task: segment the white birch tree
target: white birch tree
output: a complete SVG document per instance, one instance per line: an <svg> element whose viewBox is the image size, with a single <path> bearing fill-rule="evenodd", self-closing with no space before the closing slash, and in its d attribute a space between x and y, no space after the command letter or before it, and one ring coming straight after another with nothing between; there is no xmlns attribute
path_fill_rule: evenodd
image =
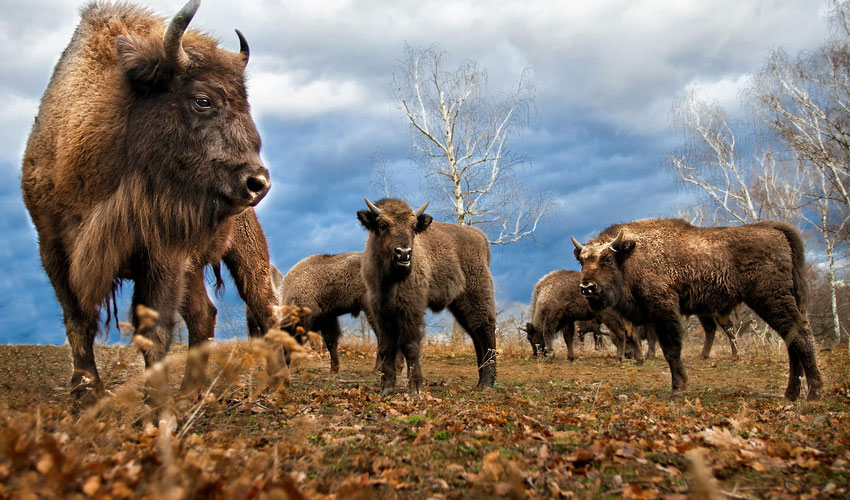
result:
<svg viewBox="0 0 850 500"><path fill-rule="evenodd" d="M550 198L546 193L517 178L521 167L531 167L528 158L511 150L511 142L527 127L534 104L534 91L529 71L523 72L512 91L502 96L488 94L486 72L473 60L464 61L454 72L444 69L444 53L433 46L426 49L405 48L405 57L394 74L394 87L399 104L410 126L415 160L424 172L431 192L438 196L436 207L441 208L459 225L481 225L491 244L510 244L532 235L551 206Z"/></svg>

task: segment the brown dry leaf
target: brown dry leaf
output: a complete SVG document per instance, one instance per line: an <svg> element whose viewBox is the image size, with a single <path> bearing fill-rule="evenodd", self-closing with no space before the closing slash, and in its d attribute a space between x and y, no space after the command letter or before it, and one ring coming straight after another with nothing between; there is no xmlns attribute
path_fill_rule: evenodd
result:
<svg viewBox="0 0 850 500"><path fill-rule="evenodd" d="M36 469L41 473L45 475L49 473L52 468L54 464L54 460L52 455L46 452L39 460L36 465Z"/></svg>
<svg viewBox="0 0 850 500"><path fill-rule="evenodd" d="M631 500L651 500L657 498L659 493L657 489L651 488L643 489L639 484L631 483L623 490L623 498Z"/></svg>
<svg viewBox="0 0 850 500"><path fill-rule="evenodd" d="M423 426L418 430L415 438L412 445L418 445L423 441L426 436L429 436L433 428L433 424L429 421Z"/></svg>
<svg viewBox="0 0 850 500"><path fill-rule="evenodd" d="M716 446L731 449L738 449L743 447L746 445L746 441L740 437L734 434L728 428L721 428L713 427L705 430L697 434L707 443Z"/></svg>
<svg viewBox="0 0 850 500"><path fill-rule="evenodd" d="M88 478L85 482L82 488L83 492L88 496L93 497L97 492L100 488L101 484L100 476L95 475Z"/></svg>

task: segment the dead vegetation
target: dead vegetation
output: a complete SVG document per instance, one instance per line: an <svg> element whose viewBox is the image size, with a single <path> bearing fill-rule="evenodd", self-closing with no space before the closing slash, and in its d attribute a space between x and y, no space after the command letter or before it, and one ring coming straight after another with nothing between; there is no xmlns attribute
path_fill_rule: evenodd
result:
<svg viewBox="0 0 850 500"><path fill-rule="evenodd" d="M698 360L700 339L692 338L684 356L691 384L682 400L669 400L669 371L664 360L616 363L613 348L603 353L582 345L577 362L568 363L560 343L554 360L530 360L530 349L514 342L504 343L495 390L476 390L473 347L425 346L423 368L426 382L421 399L402 393L387 397L379 394L372 344L351 343L341 345L341 372L328 374L326 361L313 351L292 373L289 385L271 383L267 369L269 346L259 342L224 342L211 347L210 381L200 399L173 400L154 422L143 400L142 360L135 346L98 347L97 356L110 395L94 408L73 416L66 386L71 365L68 347L0 345L0 497L189 498L460 498L498 496L513 498L794 498L850 495L850 364L847 351L822 351L820 361L828 386L823 401L789 403L782 398L788 361L780 346L753 337L741 341L742 360L732 361L727 345L716 345L712 360ZM177 390L186 352L177 348L166 363L171 394Z"/></svg>

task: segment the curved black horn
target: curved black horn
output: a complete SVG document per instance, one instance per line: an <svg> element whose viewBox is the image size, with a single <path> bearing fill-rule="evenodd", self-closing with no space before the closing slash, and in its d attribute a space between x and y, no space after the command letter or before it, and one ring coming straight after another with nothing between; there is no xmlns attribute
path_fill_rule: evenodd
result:
<svg viewBox="0 0 850 500"><path fill-rule="evenodd" d="M163 39L164 48L167 58L175 63L178 67L182 68L186 67L190 63L189 59L182 46L182 37L190 22L200 6L200 0L189 0L177 14L173 17L166 30Z"/></svg>
<svg viewBox="0 0 850 500"><path fill-rule="evenodd" d="M417 218L423 214L427 208L429 204L429 202L425 202L421 207L414 212L414 214Z"/></svg>
<svg viewBox="0 0 850 500"><path fill-rule="evenodd" d="M618 233L617 235L608 245L613 248L617 246L622 240L624 235L624 231L622 228Z"/></svg>
<svg viewBox="0 0 850 500"><path fill-rule="evenodd" d="M573 237L571 237L571 240L575 247L580 252L583 250L584 246L580 243Z"/></svg>
<svg viewBox="0 0 850 500"><path fill-rule="evenodd" d="M380 215L382 213L380 208L376 207L368 198L364 198L365 201L370 210L376 215Z"/></svg>
<svg viewBox="0 0 850 500"><path fill-rule="evenodd" d="M235 31L238 37L240 45L240 54L243 60L243 66L247 66L250 54L250 51L248 43L243 34L237 29Z"/></svg>

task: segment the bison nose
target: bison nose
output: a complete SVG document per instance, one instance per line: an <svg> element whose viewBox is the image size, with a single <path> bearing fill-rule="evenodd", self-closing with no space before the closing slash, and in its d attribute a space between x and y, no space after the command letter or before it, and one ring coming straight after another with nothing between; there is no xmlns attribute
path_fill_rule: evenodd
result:
<svg viewBox="0 0 850 500"><path fill-rule="evenodd" d="M394 250L396 257L400 259L401 260L407 260L409 259L412 252L412 248L406 248L396 247Z"/></svg>
<svg viewBox="0 0 850 500"><path fill-rule="evenodd" d="M581 294L584 296L595 296L598 292L598 288L595 282L582 282L579 286Z"/></svg>
<svg viewBox="0 0 850 500"><path fill-rule="evenodd" d="M247 191L249 202L252 206L257 204L268 192L270 188L270 181L266 172L247 173L243 179L244 185Z"/></svg>

